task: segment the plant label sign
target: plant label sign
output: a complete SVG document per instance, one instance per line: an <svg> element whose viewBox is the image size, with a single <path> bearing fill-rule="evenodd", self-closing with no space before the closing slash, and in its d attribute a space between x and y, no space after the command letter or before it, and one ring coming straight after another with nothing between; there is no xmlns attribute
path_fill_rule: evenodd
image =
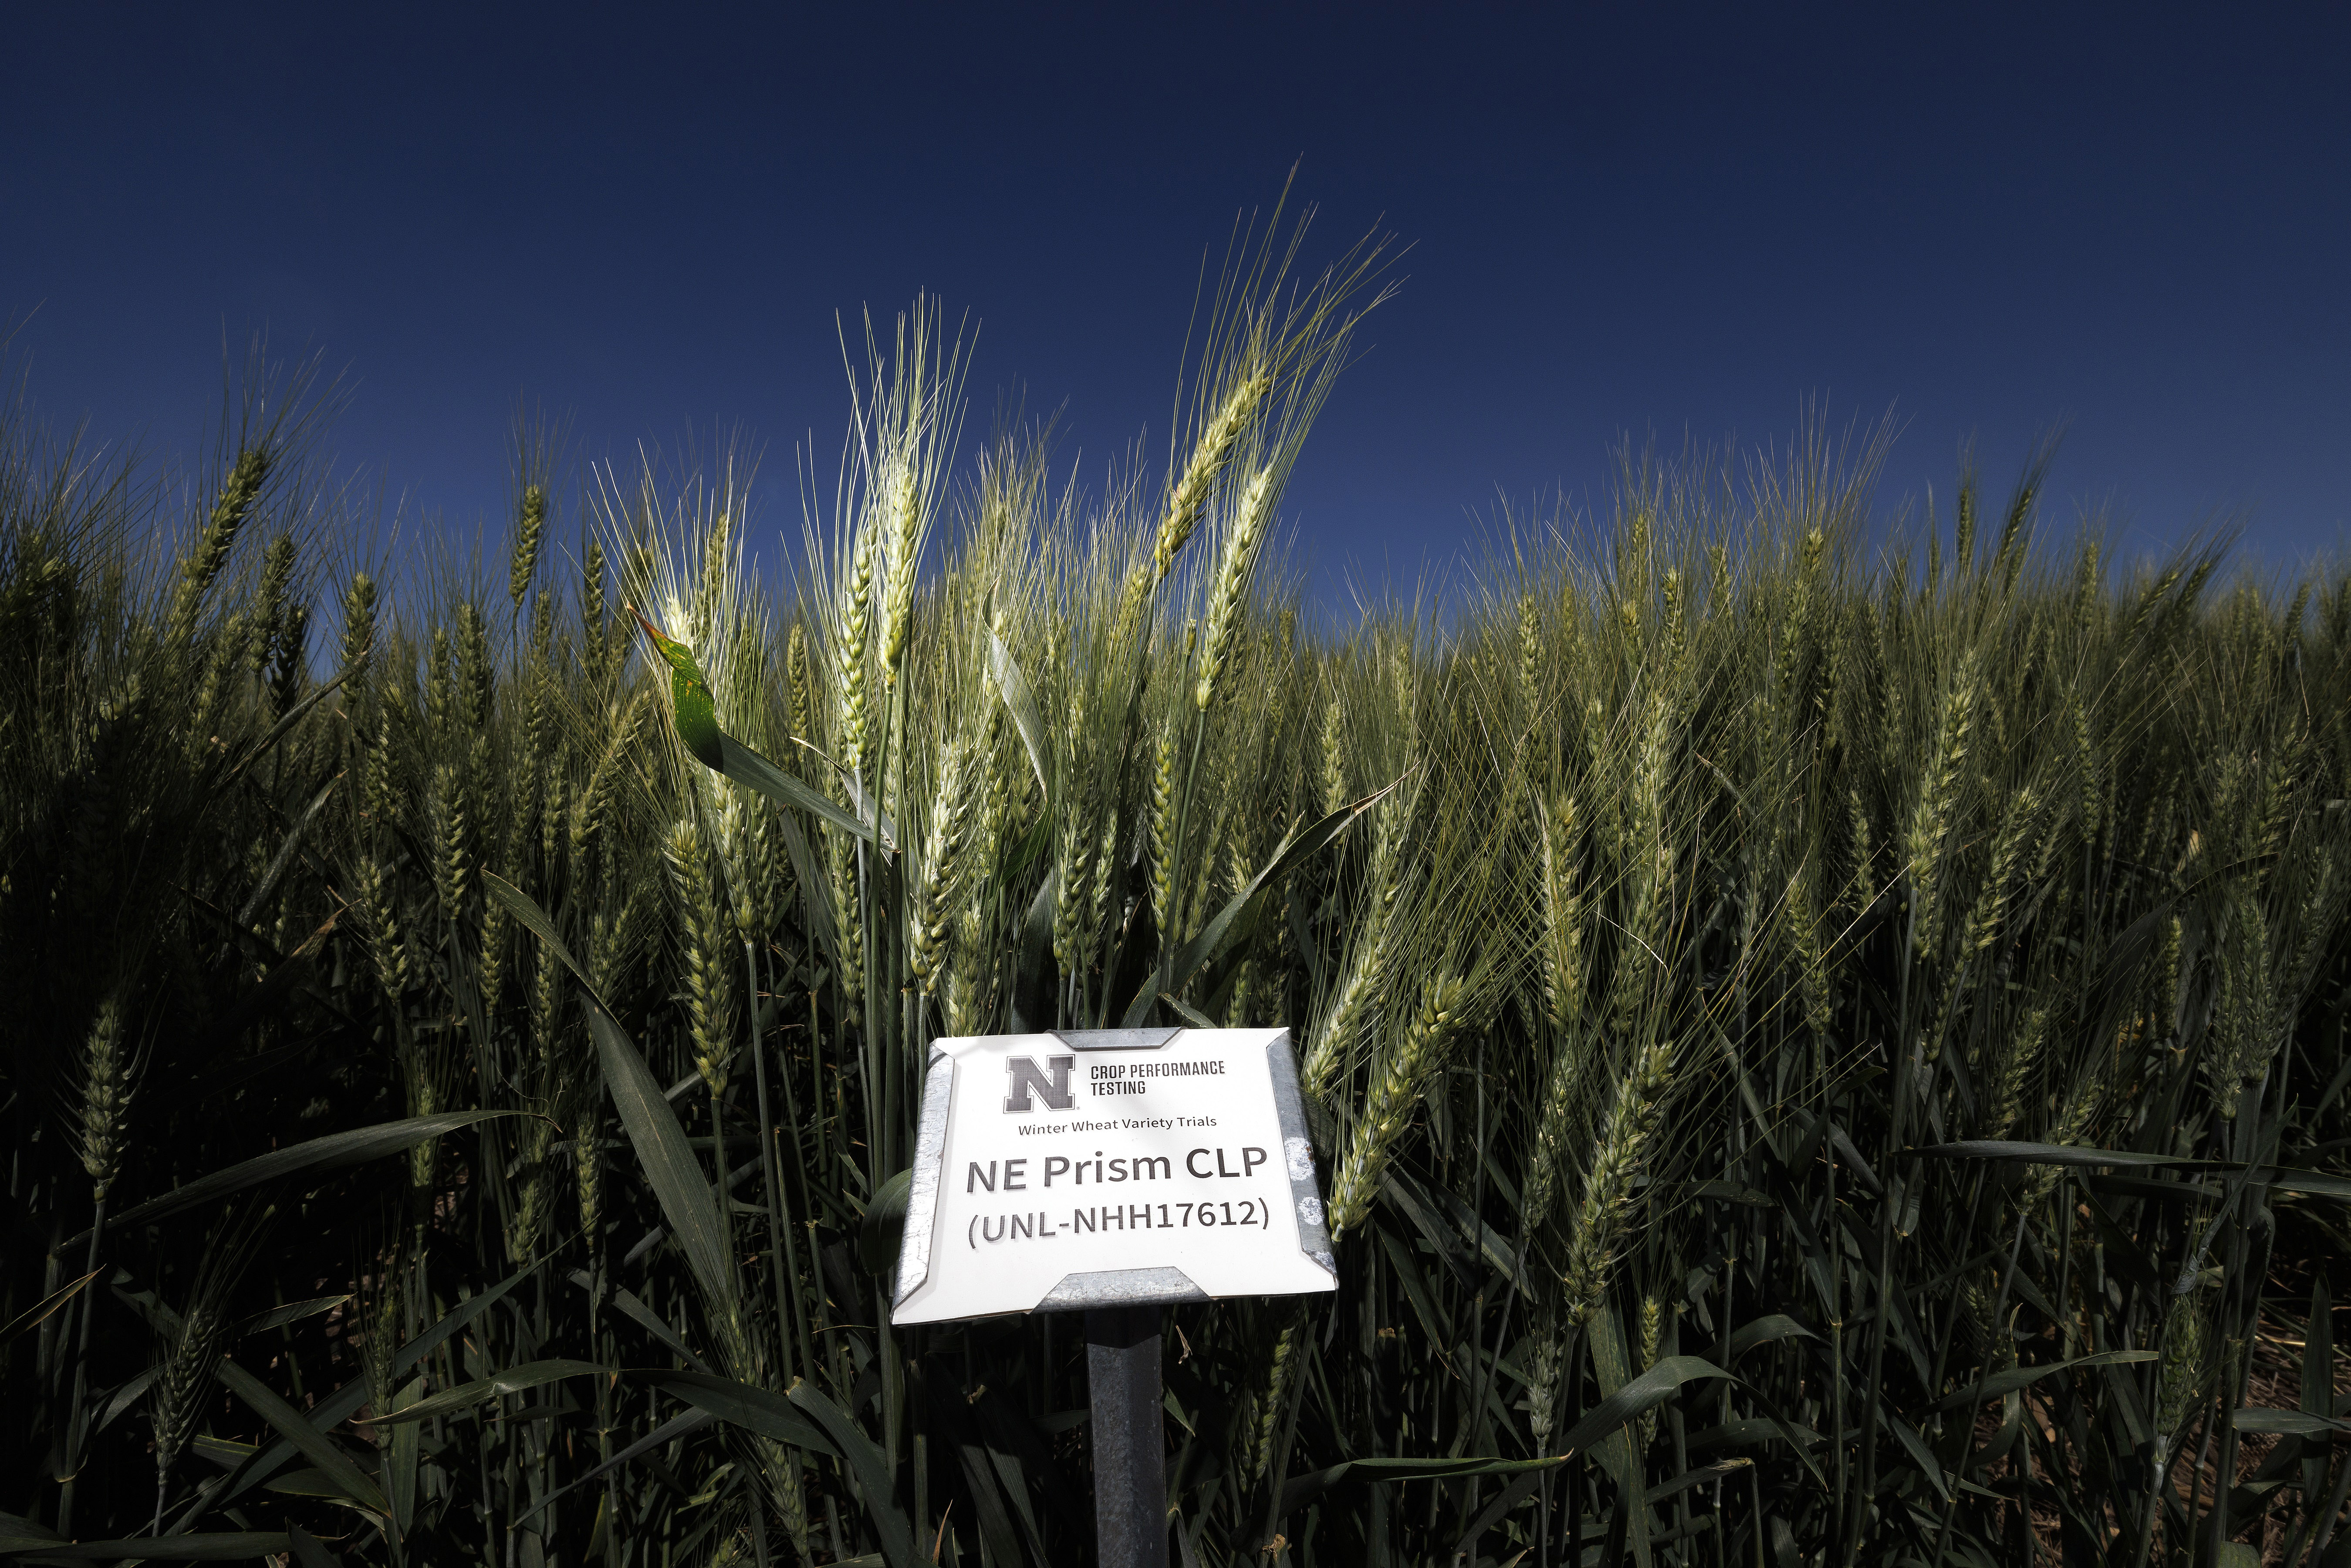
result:
<svg viewBox="0 0 2351 1568"><path fill-rule="evenodd" d="M932 1045L891 1317L902 1324L1028 1312L1334 1291L1335 1272L1287 1029L1147 1029L940 1039Z"/></svg>

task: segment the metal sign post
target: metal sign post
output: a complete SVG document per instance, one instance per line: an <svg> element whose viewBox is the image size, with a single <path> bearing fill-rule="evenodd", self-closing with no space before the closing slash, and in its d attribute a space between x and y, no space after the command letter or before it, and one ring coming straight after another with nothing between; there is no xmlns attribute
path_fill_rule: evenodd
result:
<svg viewBox="0 0 2351 1568"><path fill-rule="evenodd" d="M891 1313L893 1323L943 1322L1016 1312L1085 1312L1098 1534L1102 1568L1165 1568L1168 1560L1159 1309L1171 1302L1333 1291L1337 1281L1287 1030L1151 1029L942 1039L932 1045Z"/></svg>
<svg viewBox="0 0 2351 1568"><path fill-rule="evenodd" d="M1169 1559L1163 1425L1161 1309L1154 1305L1090 1309L1085 1317L1098 1548L1101 1568L1165 1568Z"/></svg>

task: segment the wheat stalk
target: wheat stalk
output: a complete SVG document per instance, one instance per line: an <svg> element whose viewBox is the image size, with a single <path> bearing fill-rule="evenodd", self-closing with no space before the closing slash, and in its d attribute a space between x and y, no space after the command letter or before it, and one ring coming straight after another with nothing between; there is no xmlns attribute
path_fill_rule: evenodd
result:
<svg viewBox="0 0 2351 1568"><path fill-rule="evenodd" d="M510 601L519 609L536 575L548 510L546 491L539 484L527 484L520 498L511 556L508 584Z"/></svg>
<svg viewBox="0 0 2351 1568"><path fill-rule="evenodd" d="M948 904L958 883L958 858L964 851L970 815L970 766L974 748L958 739L948 744L937 769L937 780L928 816L929 829L909 924L909 963L918 986L925 996L936 994L949 938Z"/></svg>
<svg viewBox="0 0 2351 1568"><path fill-rule="evenodd" d="M852 768L862 769L866 760L870 729L866 680L870 643L875 545L871 528L861 528L852 545L837 614L834 657L839 724L843 755Z"/></svg>
<svg viewBox="0 0 2351 1568"><path fill-rule="evenodd" d="M1403 860L1402 831L1392 816L1376 819L1370 882L1373 892L1364 928L1358 930L1344 969L1315 1031L1301 1073L1301 1089L1313 1097L1324 1097L1373 1010L1384 999L1388 980L1398 961L1406 933L1405 922L1397 915L1412 870ZM1400 810L1384 805L1374 810Z"/></svg>
<svg viewBox="0 0 2351 1568"><path fill-rule="evenodd" d="M881 645L883 679L888 685L896 685L911 631L914 584L924 512L921 486L911 464L900 467L895 475L886 515L890 528L887 574L883 593Z"/></svg>
<svg viewBox="0 0 2351 1568"><path fill-rule="evenodd" d="M172 602L167 617L165 637L170 645L184 647L192 638L205 596L225 566L242 527L249 516L273 464L272 453L265 447L248 446L239 452L195 543L182 560Z"/></svg>
<svg viewBox="0 0 2351 1568"><path fill-rule="evenodd" d="M1619 1081L1593 1154L1581 1204L1573 1222L1562 1279L1566 1313L1576 1322L1587 1319L1602 1303L1628 1226L1635 1186L1645 1167L1661 1126L1665 1098L1671 1085L1671 1051L1662 1043L1640 1051Z"/></svg>
<svg viewBox="0 0 2351 1568"><path fill-rule="evenodd" d="M78 1066L82 1099L77 1154L101 1205L120 1170L132 1092L133 1060L124 1037L126 1023L122 1003L114 996L102 999L85 1039Z"/></svg>
<svg viewBox="0 0 2351 1568"><path fill-rule="evenodd" d="M1178 867L1177 743L1174 723L1170 719L1155 727L1151 803L1152 866L1150 889L1155 924L1164 944L1174 945L1179 911L1176 907Z"/></svg>
<svg viewBox="0 0 2351 1568"><path fill-rule="evenodd" d="M813 743L815 737L812 707L814 689L805 625L795 620L788 635L787 670L789 722L794 737Z"/></svg>
<svg viewBox="0 0 2351 1568"><path fill-rule="evenodd" d="M1183 473L1174 485L1154 543L1151 580L1155 587L1167 577L1176 558L1196 529L1217 478L1229 462L1236 447L1274 388L1272 375L1262 371L1238 375L1219 408L1202 429Z"/></svg>
<svg viewBox="0 0 2351 1568"><path fill-rule="evenodd" d="M1286 1325L1277 1333L1270 1354L1264 1392L1259 1396L1250 1430L1249 1479L1252 1483L1262 1480L1272 1466L1275 1448L1280 1438L1282 1412L1296 1369L1299 1330L1294 1322Z"/></svg>
<svg viewBox="0 0 2351 1568"><path fill-rule="evenodd" d="M1449 977L1425 984L1420 1002L1367 1094L1332 1187L1329 1213L1333 1241L1360 1224L1368 1213L1381 1178L1401 1136L1417 1111L1430 1076L1442 1065L1448 1049L1468 1021L1461 1013L1468 988L1460 977Z"/></svg>
<svg viewBox="0 0 2351 1568"><path fill-rule="evenodd" d="M2029 1012L2003 1060L1992 1093L1985 1136L1999 1139L2012 1126L2021 1112L2024 1087L2038 1058L2049 1017L2046 1008L2035 1008Z"/></svg>
<svg viewBox="0 0 2351 1568"><path fill-rule="evenodd" d="M2156 1468L2152 1490L2160 1491L2168 1475L2172 1441L2187 1420L2203 1385L2209 1327L2206 1306L2193 1290L2173 1293L2164 1321L2158 1371L2155 1417Z"/></svg>
<svg viewBox="0 0 2351 1568"><path fill-rule="evenodd" d="M1205 714L1215 700L1219 677L1229 656L1242 603L1269 519L1274 469L1259 469L1245 489L1217 567L1205 622L1194 698L1196 707Z"/></svg>
<svg viewBox="0 0 2351 1568"><path fill-rule="evenodd" d="M1916 948L1922 956L1933 949L1940 926L1939 883L1962 766L1968 757L1970 730L1981 689L1979 657L1972 647L1962 659L1945 696L1933 751L1921 789L1907 821L1903 849L1912 879L1917 925Z"/></svg>
<svg viewBox="0 0 2351 1568"><path fill-rule="evenodd" d="M690 815L673 823L664 847L680 914L690 1046L695 1065L713 1101L714 1113L726 1091L734 1046L732 1029L726 1017L726 985L722 967L728 963L726 921L714 883L716 879L705 835Z"/></svg>

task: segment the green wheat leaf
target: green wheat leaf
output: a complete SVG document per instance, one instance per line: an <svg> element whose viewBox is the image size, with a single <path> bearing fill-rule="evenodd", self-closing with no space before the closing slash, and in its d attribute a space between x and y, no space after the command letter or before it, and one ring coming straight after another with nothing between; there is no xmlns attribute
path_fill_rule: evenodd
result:
<svg viewBox="0 0 2351 1568"><path fill-rule="evenodd" d="M467 1410L486 1401L504 1396L518 1394L571 1375L611 1375L612 1369L590 1363L560 1358L528 1363L459 1385L411 1405L402 1404L392 1413L354 1422L360 1425L390 1425L424 1420L454 1411Z"/></svg>

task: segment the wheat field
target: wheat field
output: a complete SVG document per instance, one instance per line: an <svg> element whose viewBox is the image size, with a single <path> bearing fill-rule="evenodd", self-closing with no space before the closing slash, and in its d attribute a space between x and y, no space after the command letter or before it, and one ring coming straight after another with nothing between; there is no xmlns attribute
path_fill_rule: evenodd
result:
<svg viewBox="0 0 2351 1568"><path fill-rule="evenodd" d="M20 398L0 438L0 1007L10 1209L0 1298L0 1552L26 1562L240 1560L315 1564L1083 1563L1093 1559L1084 1345L1071 1317L883 1325L925 1053L933 1037L1136 1022L1290 1026L1340 1260L1338 1293L1167 1308L1165 1427L1173 1560L1194 1564L2337 1563L2351 1388L2330 1330L2350 1182L2351 572L2265 580L2209 540L2134 565L2043 515L2040 460L2004 498L1963 472L1947 505L1872 521L1883 439L1806 439L1776 457L1630 460L1604 517L1506 520L1457 587L1334 618L1306 601L1278 522L1284 486L1383 283L1376 246L1304 272L1296 242L1241 248L1207 314L1168 458L1081 485L1034 429L968 437L962 350L926 304L872 335L838 473L786 524L754 512L747 458L575 468L541 425L518 424L505 549L386 566L361 503L311 461L331 394L256 362L236 380L214 465L162 476L42 428Z"/></svg>

